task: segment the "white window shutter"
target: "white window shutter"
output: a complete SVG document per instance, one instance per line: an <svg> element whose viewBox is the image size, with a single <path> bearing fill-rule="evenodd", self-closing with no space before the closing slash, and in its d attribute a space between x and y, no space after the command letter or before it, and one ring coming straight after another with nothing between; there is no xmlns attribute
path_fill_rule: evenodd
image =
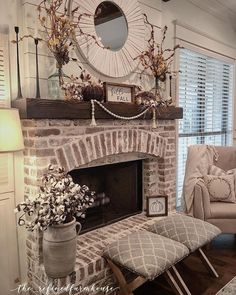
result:
<svg viewBox="0 0 236 295"><path fill-rule="evenodd" d="M9 39L8 34L4 34L0 33L0 106L1 108L6 107L10 107L10 89L9 70Z"/></svg>
<svg viewBox="0 0 236 295"><path fill-rule="evenodd" d="M9 70L9 35L7 34L0 33L0 108L10 107L10 91ZM13 161L13 154L0 154L0 194L3 193L10 192L14 190L14 186Z"/></svg>
<svg viewBox="0 0 236 295"><path fill-rule="evenodd" d="M14 210L15 206L14 169L13 153L4 153L0 155L0 225L0 251L1 255L0 260L0 269L4 271L0 278L0 294L10 295L16 292L9 291L17 288L17 281L19 281L19 277L18 254L16 224ZM9 69L9 54L8 45L9 39L7 34L0 34L0 108L5 108L10 107L10 92Z"/></svg>
<svg viewBox="0 0 236 295"><path fill-rule="evenodd" d="M13 162L13 154L11 153L7 154L0 154L0 194L3 194L7 192L11 192L14 191L14 181Z"/></svg>

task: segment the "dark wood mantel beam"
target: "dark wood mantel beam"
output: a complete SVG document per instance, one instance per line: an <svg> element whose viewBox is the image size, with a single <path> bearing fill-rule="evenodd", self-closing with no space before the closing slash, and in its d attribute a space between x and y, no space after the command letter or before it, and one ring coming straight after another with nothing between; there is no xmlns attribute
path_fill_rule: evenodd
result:
<svg viewBox="0 0 236 295"><path fill-rule="evenodd" d="M24 119L91 119L91 103L89 102L70 101L60 100L35 99L31 98L25 98L12 101L12 107L19 109L21 118ZM134 116L138 114L142 111L140 106L134 104L116 103L109 102L105 104L106 108L118 115L123 116ZM171 106L169 107L162 107L158 108L157 115L157 119L171 120L183 118L183 109L178 107ZM95 105L95 115L96 119L115 119L110 115L108 114L97 105ZM152 112L148 113L141 119L152 119Z"/></svg>

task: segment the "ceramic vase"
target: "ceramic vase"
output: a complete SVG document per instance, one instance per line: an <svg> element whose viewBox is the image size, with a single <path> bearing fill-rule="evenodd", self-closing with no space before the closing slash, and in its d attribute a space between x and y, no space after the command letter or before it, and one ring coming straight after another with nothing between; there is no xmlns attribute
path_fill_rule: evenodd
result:
<svg viewBox="0 0 236 295"><path fill-rule="evenodd" d="M47 228L43 235L43 260L46 274L52 278L60 278L65 277L74 271L75 264L76 258L76 250L77 236L81 229L81 223L76 222L75 217L71 222L63 224L51 226Z"/></svg>

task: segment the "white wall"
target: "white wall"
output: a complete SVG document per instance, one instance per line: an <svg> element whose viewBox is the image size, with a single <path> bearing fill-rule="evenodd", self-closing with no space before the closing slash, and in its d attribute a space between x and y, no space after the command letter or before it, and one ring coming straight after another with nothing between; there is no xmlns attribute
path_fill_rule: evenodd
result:
<svg viewBox="0 0 236 295"><path fill-rule="evenodd" d="M174 36L174 26L172 22L176 20L180 21L185 24L192 27L197 30L202 32L226 44L233 45L236 49L236 33L233 29L228 22L218 18L194 5L187 0L182 0L174 1L172 0L168 2L163 2L162 7L162 19L164 20L163 25L166 24L171 31L171 35ZM169 34L168 41L170 38Z"/></svg>

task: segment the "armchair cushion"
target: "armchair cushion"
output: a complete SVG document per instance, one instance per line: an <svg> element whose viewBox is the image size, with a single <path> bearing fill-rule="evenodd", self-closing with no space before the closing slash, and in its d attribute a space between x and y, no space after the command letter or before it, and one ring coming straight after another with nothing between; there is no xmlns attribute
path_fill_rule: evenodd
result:
<svg viewBox="0 0 236 295"><path fill-rule="evenodd" d="M214 176L216 175L207 175L203 177L203 178L209 193L211 203L212 202L221 202L219 201L226 202L235 203L236 199L235 200L234 180L234 175Z"/></svg>
<svg viewBox="0 0 236 295"><path fill-rule="evenodd" d="M220 219L236 219L236 204L227 203L219 202L212 202L211 205L211 218Z"/></svg>

